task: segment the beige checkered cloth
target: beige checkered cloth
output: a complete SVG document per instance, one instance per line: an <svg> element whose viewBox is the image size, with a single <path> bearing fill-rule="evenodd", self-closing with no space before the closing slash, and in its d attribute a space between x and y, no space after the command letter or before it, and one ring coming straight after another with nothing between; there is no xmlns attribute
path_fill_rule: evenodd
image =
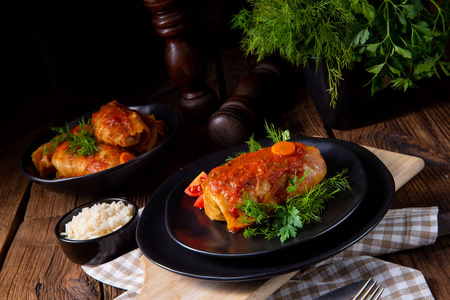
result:
<svg viewBox="0 0 450 300"><path fill-rule="evenodd" d="M434 207L420 208L391 209L382 220L369 234L349 248L333 257L297 274L272 295L269 299L273 300L284 299L313 299L334 289L353 282L372 277L383 285L385 289L381 299L434 299L423 276L419 271L374 258L380 255L433 244L438 236L438 208ZM116 298L121 300L128 299L135 299L140 291L144 281L144 273L140 258L142 254L138 248L110 262L97 266L83 266L84 271L93 278L110 285L126 290L123 294Z"/></svg>

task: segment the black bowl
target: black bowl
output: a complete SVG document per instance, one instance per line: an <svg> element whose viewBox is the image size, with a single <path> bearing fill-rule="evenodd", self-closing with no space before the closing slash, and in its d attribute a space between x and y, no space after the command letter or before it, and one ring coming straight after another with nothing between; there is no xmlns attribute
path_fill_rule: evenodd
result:
<svg viewBox="0 0 450 300"><path fill-rule="evenodd" d="M60 219L55 228L55 233L61 247L66 256L73 262L80 265L97 265L107 262L136 248L137 246L135 234L139 218L138 208L136 204L123 198L108 198L89 203L76 208L65 215ZM79 214L83 208L92 206L98 203L111 203L120 201L125 203L125 205L131 204L134 208L134 214L131 220L121 228L111 233L104 236L88 240L69 240L60 234L65 231L65 225L72 220L73 216Z"/></svg>
<svg viewBox="0 0 450 300"><path fill-rule="evenodd" d="M148 104L150 105L134 106L129 108L137 110L144 114L154 114L156 119L164 121L169 130L168 135L168 139L153 149L143 154L128 162L112 168L96 173L78 177L57 179L45 179L41 178L31 159L31 154L39 147L46 142L50 141L56 134L50 131L27 147L22 157L21 165L21 169L24 175L34 182L39 184L48 189L61 193L91 194L98 195L106 194L121 189L130 184L140 176L147 172L149 168L159 163L167 151L164 151L170 144L173 139L178 127L178 114L171 108L162 104ZM83 118L86 120L90 118L93 112L84 115L79 118L68 123L70 128L76 125Z"/></svg>

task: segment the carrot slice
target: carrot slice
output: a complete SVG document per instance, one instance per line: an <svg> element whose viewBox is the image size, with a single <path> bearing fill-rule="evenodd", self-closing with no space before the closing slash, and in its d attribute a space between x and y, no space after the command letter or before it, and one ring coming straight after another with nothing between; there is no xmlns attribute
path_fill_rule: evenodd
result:
<svg viewBox="0 0 450 300"><path fill-rule="evenodd" d="M120 163L122 164L134 159L135 157L136 156L132 154L127 152L123 152L120 156Z"/></svg>
<svg viewBox="0 0 450 300"><path fill-rule="evenodd" d="M294 143L286 141L282 141L273 145L271 148L272 153L280 155L288 155L292 154L295 150L296 148Z"/></svg>

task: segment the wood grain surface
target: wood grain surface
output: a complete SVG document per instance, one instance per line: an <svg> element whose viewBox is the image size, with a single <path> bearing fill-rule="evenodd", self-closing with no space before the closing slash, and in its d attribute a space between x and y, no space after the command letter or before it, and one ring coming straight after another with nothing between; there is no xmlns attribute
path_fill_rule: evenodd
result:
<svg viewBox="0 0 450 300"><path fill-rule="evenodd" d="M122 290L101 283L87 276L78 265L73 264L66 258L57 244L53 231L58 219L72 208L98 198L93 196L67 195L54 193L30 182L20 172L20 160L24 147L52 125L62 125L61 121L68 121L111 100L112 95L82 95L59 91L52 94L30 100L14 111L5 113L7 127L1 127L4 140L1 145L0 156L0 299L112 299L121 294ZM423 170L408 182L399 181L393 204L393 208L429 206L438 206L441 213L450 213L449 155L450 79L427 80L420 84L420 88L405 93L386 91L375 98L372 118L360 128L346 131L340 131L324 127L308 92L300 75L298 81L289 85L293 90L292 98L274 98L273 106L283 105L283 111L276 114L267 113L267 119L278 127L290 130L292 136L317 136L342 139L370 147L422 158L425 163ZM219 149L208 139L206 127L181 126L175 142L160 166L151 169L125 191L110 196L126 196L143 208L157 187L175 172L189 163ZM441 236L433 245L383 256L385 260L420 270L424 275L435 299L447 299L450 294L450 236ZM209 61L208 85L214 88L223 101L227 98L241 78L250 72L253 61L244 57L237 48L221 52L221 57L212 57ZM180 92L163 73L136 97L117 99L127 105L134 105L163 102L177 110ZM262 125L257 123L256 138L264 138Z"/></svg>

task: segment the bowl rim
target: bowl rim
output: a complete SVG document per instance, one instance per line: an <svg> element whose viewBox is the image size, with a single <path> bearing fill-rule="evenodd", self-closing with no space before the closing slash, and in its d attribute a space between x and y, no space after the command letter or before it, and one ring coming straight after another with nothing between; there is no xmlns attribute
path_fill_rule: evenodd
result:
<svg viewBox="0 0 450 300"><path fill-rule="evenodd" d="M32 175L27 172L22 168L24 175L30 179L38 183L55 183L68 181L81 180L88 177L92 178L103 175L108 173L115 172L122 168L135 164L139 163L139 162L155 152L161 147L164 147L163 143L167 141L166 139L164 142L147 152L138 156L132 160L126 162L114 167L100 171L95 173L72 177L61 178L49 179L37 177Z"/></svg>
<svg viewBox="0 0 450 300"><path fill-rule="evenodd" d="M55 184L73 181L82 181L87 178L90 179L113 172L117 172L123 168L140 163L143 160L155 153L160 151L160 148L164 148L174 137L178 130L179 124L179 120L178 115L174 109L164 104L156 103L150 103L152 104L133 106L129 106L130 109L137 110L144 107L151 108L155 110L162 109L170 113L174 120L173 128L171 128L167 138L160 144L145 153L139 155L134 159L114 167L104 170L95 173L72 177L62 178L43 178L33 175L26 171L24 156L31 146L45 140L48 140L56 136L56 133L49 130L33 141L29 143L22 156L20 167L23 174L29 179L37 183L50 184ZM80 119L90 116L97 111L90 111L66 123L73 127Z"/></svg>
<svg viewBox="0 0 450 300"><path fill-rule="evenodd" d="M62 242L70 244L85 244L98 242L120 233L125 230L135 222L138 217L139 213L139 209L136 203L123 197L108 197L86 203L77 207L72 209L61 217L58 221L55 227L55 234L58 239ZM62 235L59 229L62 225L64 226L73 219L68 220L64 224L63 222L67 218L72 214L73 214L72 218L82 210L83 208L90 207L96 204L103 203L111 203L113 202L123 202L128 205L129 203L134 207L134 212L132 218L125 224L120 228L112 232L102 236L91 239L85 240L75 240L66 238Z"/></svg>

